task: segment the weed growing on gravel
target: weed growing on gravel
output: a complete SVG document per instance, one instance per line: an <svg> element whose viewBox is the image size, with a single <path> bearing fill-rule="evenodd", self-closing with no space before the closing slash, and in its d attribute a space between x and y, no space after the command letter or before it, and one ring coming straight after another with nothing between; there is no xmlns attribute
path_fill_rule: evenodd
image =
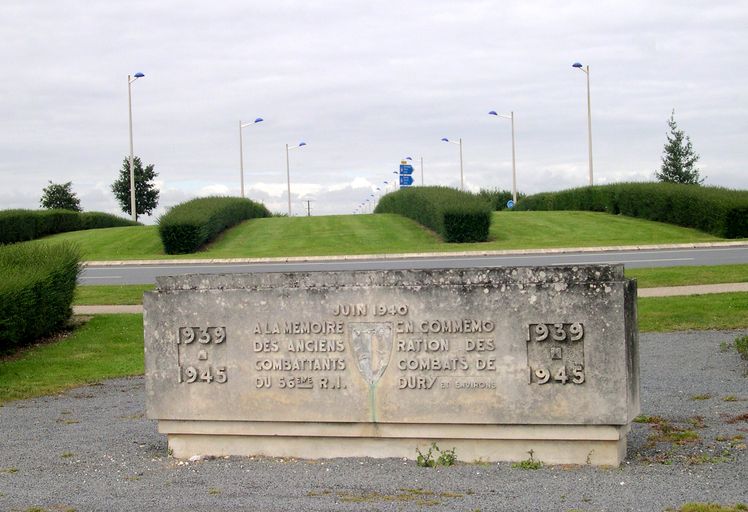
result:
<svg viewBox="0 0 748 512"><path fill-rule="evenodd" d="M699 394L691 396L691 400L698 401L711 399L713 395L706 393L702 394Z"/></svg>
<svg viewBox="0 0 748 512"><path fill-rule="evenodd" d="M690 465L711 464L715 464L727 462L731 460L729 456L730 454L729 450L726 449L722 451L720 455L705 454L691 455L685 461Z"/></svg>
<svg viewBox="0 0 748 512"><path fill-rule="evenodd" d="M673 465L673 452L671 449L666 452L658 453L652 456L641 457L641 461L651 464L655 463L665 465Z"/></svg>
<svg viewBox="0 0 748 512"><path fill-rule="evenodd" d="M0 468L0 473L13 474L18 472L18 469L14 467L8 467L6 468Z"/></svg>
<svg viewBox="0 0 748 512"><path fill-rule="evenodd" d="M60 423L66 425L79 424L80 422L81 421L75 419L69 418L58 418L55 422Z"/></svg>
<svg viewBox="0 0 748 512"><path fill-rule="evenodd" d="M222 491L221 490L221 489L214 487L210 487L208 490L208 494L211 495L215 496L216 495L220 495Z"/></svg>
<svg viewBox="0 0 748 512"><path fill-rule="evenodd" d="M425 454L421 452L418 448L416 448L417 456L416 462L418 467L453 466L456 460L455 449L454 447L450 450L441 451L435 442L433 442ZM434 460L434 450L438 453L438 457Z"/></svg>
<svg viewBox="0 0 748 512"><path fill-rule="evenodd" d="M694 428L701 429L705 428L704 418L701 416L693 416L687 420L689 424L693 426Z"/></svg>
<svg viewBox="0 0 748 512"><path fill-rule="evenodd" d="M720 343L720 352L721 352L725 353L730 351L732 347L732 342L728 341L723 341L721 342Z"/></svg>
<svg viewBox="0 0 748 512"><path fill-rule="evenodd" d="M325 490L321 491L309 491L306 496L312 497L316 497L327 496L333 493L332 492L331 490Z"/></svg>
<svg viewBox="0 0 748 512"><path fill-rule="evenodd" d="M687 503L676 509L669 508L664 511L667 512L733 512L748 511L748 506L744 504L740 503L733 506L728 505L724 506L716 503Z"/></svg>
<svg viewBox="0 0 748 512"><path fill-rule="evenodd" d="M516 469L535 470L540 469L543 465L542 461L534 459L534 450L530 449L527 453L531 456L528 459L518 462L513 463L511 467Z"/></svg>
<svg viewBox="0 0 748 512"><path fill-rule="evenodd" d="M741 336L743 337L738 337L734 340L734 344L736 348L742 359L748 360L748 336Z"/></svg>
<svg viewBox="0 0 748 512"><path fill-rule="evenodd" d="M734 424L740 422L748 422L748 412L741 414L730 418L725 421L725 423L730 424Z"/></svg>
<svg viewBox="0 0 748 512"><path fill-rule="evenodd" d="M733 395L728 395L724 397L723 396L723 401L728 402L734 402L739 400L737 396Z"/></svg>
<svg viewBox="0 0 748 512"><path fill-rule="evenodd" d="M446 492L436 493L432 491L421 489L415 489L401 488L397 494L388 495L375 492L366 492L359 494L338 493L337 495L341 502L352 503L365 503L388 502L411 503L421 506L433 506L442 504L444 499L449 499L451 500L464 497L462 493Z"/></svg>
<svg viewBox="0 0 748 512"><path fill-rule="evenodd" d="M437 460L437 465L448 466L453 466L456 460L455 450L454 446L451 450L447 450L441 451Z"/></svg>
<svg viewBox="0 0 748 512"><path fill-rule="evenodd" d="M74 456L75 454L72 452L66 451L61 454L61 458L70 458Z"/></svg>
<svg viewBox="0 0 748 512"><path fill-rule="evenodd" d="M647 444L649 447L653 447L658 443L670 443L680 445L699 441L699 434L692 430L683 428L673 425L665 420L661 421L652 425L653 433L649 436Z"/></svg>
<svg viewBox="0 0 748 512"><path fill-rule="evenodd" d="M637 423L641 423L654 424L662 423L666 421L665 419L659 416L638 415L633 421Z"/></svg>

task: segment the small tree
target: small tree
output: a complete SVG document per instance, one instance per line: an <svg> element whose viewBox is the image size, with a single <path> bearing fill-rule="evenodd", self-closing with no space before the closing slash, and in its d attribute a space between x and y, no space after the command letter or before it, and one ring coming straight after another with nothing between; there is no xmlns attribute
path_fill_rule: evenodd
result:
<svg viewBox="0 0 748 512"><path fill-rule="evenodd" d="M136 211L136 220L138 215L150 215L157 206L159 197L159 191L155 186L153 181L157 174L154 170L154 165L151 164L143 168L142 163L139 157L134 157L133 162L135 185ZM123 212L132 215L131 208L130 177L130 164L129 157L125 157L117 179L111 186L113 192Z"/></svg>
<svg viewBox="0 0 748 512"><path fill-rule="evenodd" d="M68 182L63 184L56 184L49 180L49 185L43 189L43 193L40 200L41 207L48 209L65 209L79 212L83 210L80 206L80 200L72 190L72 182Z"/></svg>
<svg viewBox="0 0 748 512"><path fill-rule="evenodd" d="M694 166L700 157L693 150L690 139L683 131L679 129L674 118L674 113L674 108L668 121L669 132L667 135L667 141L664 147L660 172L655 171L655 176L659 181L666 182L689 184L693 184L700 185L705 179L700 177L700 171Z"/></svg>

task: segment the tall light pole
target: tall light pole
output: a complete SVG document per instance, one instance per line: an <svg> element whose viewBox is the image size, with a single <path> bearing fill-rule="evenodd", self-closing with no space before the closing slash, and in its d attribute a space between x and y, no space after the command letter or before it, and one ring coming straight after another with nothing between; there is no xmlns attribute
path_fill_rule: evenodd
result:
<svg viewBox="0 0 748 512"><path fill-rule="evenodd" d="M589 65L583 67L582 63L576 62L572 66L582 71L586 74L587 90L587 102L588 124L588 147L589 169L589 185L593 186L593 169L592 146L591 121L590 83L590 78Z"/></svg>
<svg viewBox="0 0 748 512"><path fill-rule="evenodd" d="M244 183L243 154L243 146L242 129L251 125L259 123L264 121L263 118L258 117L251 123L244 123L244 125L240 119L239 124L239 130L240 152L240 181L241 197L245 198Z"/></svg>
<svg viewBox="0 0 748 512"><path fill-rule="evenodd" d="M132 115L131 84L137 79L145 76L142 72L138 72L133 75L135 76L128 75L128 98L129 120L129 132L130 152L129 163L130 175L131 209L132 220L137 221L135 185L134 167L133 162L134 158L133 141Z"/></svg>
<svg viewBox="0 0 748 512"><path fill-rule="evenodd" d="M499 114L495 111L491 111L487 114L511 120L512 149L512 193L513 201L516 205L517 201L516 174L515 144L514 116L513 111L509 115L503 114Z"/></svg>
<svg viewBox="0 0 748 512"><path fill-rule="evenodd" d="M285 146L286 150L287 174L287 182L288 204L288 215L290 218L292 214L291 207L291 202L290 179L290 174L289 151L291 150L301 148L307 144L304 142L300 142L298 145L290 147L287 143Z"/></svg>
<svg viewBox="0 0 748 512"><path fill-rule="evenodd" d="M442 138L441 141L455 144L459 145L460 167L460 189L464 191L463 164L462 138L459 138L459 142L452 141L447 138Z"/></svg>

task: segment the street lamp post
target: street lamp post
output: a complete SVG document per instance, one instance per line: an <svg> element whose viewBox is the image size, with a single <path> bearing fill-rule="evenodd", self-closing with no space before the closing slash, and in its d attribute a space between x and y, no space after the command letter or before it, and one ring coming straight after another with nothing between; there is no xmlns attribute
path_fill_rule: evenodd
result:
<svg viewBox="0 0 748 512"><path fill-rule="evenodd" d="M245 197L244 182L243 155L243 146L242 129L251 125L259 123L264 121L263 118L258 117L251 123L242 123L240 119L239 124L239 130L240 152L240 183L241 197L244 198Z"/></svg>
<svg viewBox="0 0 748 512"><path fill-rule="evenodd" d="M442 138L441 141L455 144L459 145L460 167L460 189L464 191L463 163L462 138L459 138L459 142L452 141L447 138Z"/></svg>
<svg viewBox="0 0 748 512"><path fill-rule="evenodd" d="M287 182L288 204L288 215L290 218L292 214L291 207L291 202L290 179L290 174L289 151L291 150L301 148L307 144L304 142L300 142L298 145L290 147L287 143L285 146L286 150L287 174Z"/></svg>
<svg viewBox="0 0 748 512"><path fill-rule="evenodd" d="M515 145L514 115L512 110L509 115L499 114L495 111L490 111L488 115L493 115L501 118L510 119L511 123L512 147L512 193L513 201L516 205L517 201L516 173Z"/></svg>
<svg viewBox="0 0 748 512"><path fill-rule="evenodd" d="M587 102L588 124L588 148L589 170L589 185L593 186L593 168L592 145L591 122L591 113L590 90L590 78L589 65L583 67L582 63L576 62L572 66L582 71L586 74L587 90Z"/></svg>
<svg viewBox="0 0 748 512"><path fill-rule="evenodd" d="M131 84L137 79L145 76L142 72L138 72L133 75L135 76L128 75L128 98L129 120L129 131L130 153L129 161L130 179L131 213L133 221L137 221L135 185L134 167L133 162L134 158L133 141L132 116Z"/></svg>

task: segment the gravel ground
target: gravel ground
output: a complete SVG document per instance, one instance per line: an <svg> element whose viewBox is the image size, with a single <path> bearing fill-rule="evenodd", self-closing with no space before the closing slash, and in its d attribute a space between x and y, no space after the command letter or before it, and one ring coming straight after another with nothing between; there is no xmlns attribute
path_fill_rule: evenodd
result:
<svg viewBox="0 0 748 512"><path fill-rule="evenodd" d="M660 511L689 502L748 503L748 431L748 365L723 344L746 332L693 332L641 335L642 414L660 417L668 423L635 424L629 436L629 456L621 468L550 466L535 470L514 468L509 464L463 464L430 470L400 459L366 459L298 460L259 458L235 458L182 462L168 457L165 437L157 433L155 422L144 418L143 378L119 379L72 390L61 395L10 403L0 409L0 510L100 511L118 510L209 511L238 510L437 510ZM663 439L666 433L686 439L682 445Z"/></svg>

